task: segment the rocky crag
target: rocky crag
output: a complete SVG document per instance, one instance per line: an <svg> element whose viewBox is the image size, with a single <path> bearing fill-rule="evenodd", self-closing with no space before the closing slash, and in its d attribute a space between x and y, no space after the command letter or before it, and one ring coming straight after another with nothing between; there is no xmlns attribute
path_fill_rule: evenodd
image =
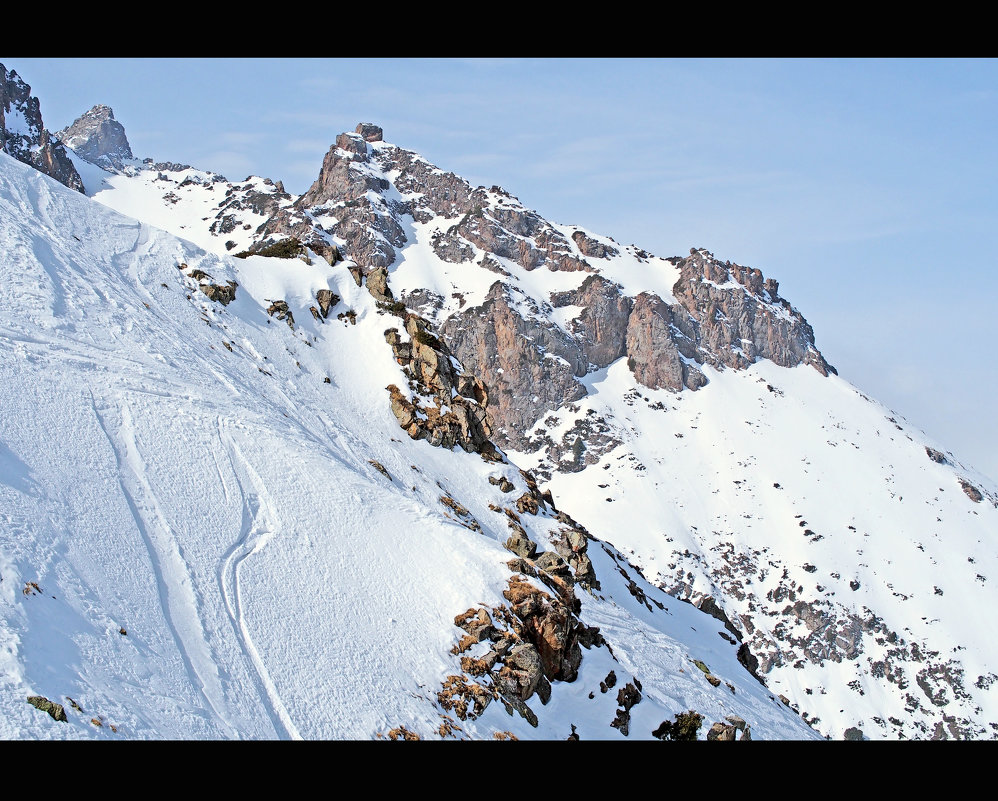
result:
<svg viewBox="0 0 998 801"><path fill-rule="evenodd" d="M58 137L53 135L44 127L38 99L31 94L31 88L13 70L9 71L0 63L0 150L20 161L32 166L70 188L84 193L83 182Z"/></svg>
<svg viewBox="0 0 998 801"><path fill-rule="evenodd" d="M778 294L778 284L758 270L715 259L707 250L694 249L687 258L664 260L579 230L563 231L524 206L501 187L473 187L454 173L443 171L412 152L384 142L381 127L362 122L353 133L341 133L325 156L319 176L306 193L258 228L260 249L290 234L332 262L346 256L364 273L381 268L392 272L404 248L424 239L438 258L473 273L492 272L496 277L480 302L454 306L452 299L424 287L401 292L401 302L435 322L454 355L481 378L490 391L490 424L498 445L531 452L540 446L525 433L545 413L586 395L581 378L624 357L638 381L651 388L698 389L708 382L699 366L740 369L764 358L786 367L808 363L821 373L835 372L815 347L813 331L801 314ZM668 298L647 291L629 295L620 284L603 274L609 263L624 260L674 271L676 280ZM541 299L525 292L502 263L511 262L522 270L580 274L574 289L551 292Z"/></svg>
<svg viewBox="0 0 998 801"><path fill-rule="evenodd" d="M87 160L110 171L121 171L126 161L134 158L123 126L116 120L112 109L104 105L96 105L76 120L69 126L57 132L56 137L76 153Z"/></svg>

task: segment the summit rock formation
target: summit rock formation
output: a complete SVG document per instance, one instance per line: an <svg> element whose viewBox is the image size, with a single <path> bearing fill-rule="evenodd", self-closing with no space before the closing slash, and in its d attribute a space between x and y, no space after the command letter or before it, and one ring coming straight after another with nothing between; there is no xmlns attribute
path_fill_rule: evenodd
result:
<svg viewBox="0 0 998 801"><path fill-rule="evenodd" d="M96 105L76 120L69 126L57 132L56 137L83 158L108 170L121 170L127 160L134 159L123 127L114 117L113 109L104 105Z"/></svg>

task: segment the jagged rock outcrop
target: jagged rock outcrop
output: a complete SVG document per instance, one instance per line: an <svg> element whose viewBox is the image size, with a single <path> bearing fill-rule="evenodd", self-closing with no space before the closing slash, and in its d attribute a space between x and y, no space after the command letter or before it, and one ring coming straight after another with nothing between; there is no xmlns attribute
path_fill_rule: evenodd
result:
<svg viewBox="0 0 998 801"><path fill-rule="evenodd" d="M214 219L208 230L214 236L228 235L240 228L248 229L254 225L246 220L257 220L261 217L269 219L277 214L291 202L291 196L285 192L280 181L275 182L268 178L257 180L250 175L243 184L229 184L224 177L210 174L207 180L210 184L222 182L227 184L224 196L218 204ZM301 242L292 236L282 239L270 239L256 243L248 250L233 255L244 257L250 255L270 255L286 258L307 258L307 252ZM177 187L182 187L190 183L203 183L202 178L196 174L187 176ZM231 249L235 243L230 241L226 248ZM183 169L190 170L185 165L181 165Z"/></svg>
<svg viewBox="0 0 998 801"><path fill-rule="evenodd" d="M490 439L491 430L487 416L488 394L482 382L473 374L461 371L447 348L432 332L427 321L415 314L403 312L404 327L410 339L405 341L396 327L385 330L385 338L408 379L411 399L394 384L388 387L391 409L402 428L414 439L427 439L431 445L451 448L458 445L468 452L480 453L485 459L502 461L501 456ZM372 294L384 292L387 300L391 300L391 292L386 283L378 282ZM375 271L370 275L380 275L380 271Z"/></svg>
<svg viewBox="0 0 998 801"><path fill-rule="evenodd" d="M825 375L833 371L814 346L813 331L801 315L778 295L778 284L756 270L718 261L705 251L694 251L688 259L677 261L681 276L673 291L679 303L672 304L649 292L628 298L619 286L599 275L589 276L578 289L551 294L551 307L579 306L583 309L568 325L569 334L552 323L548 313L510 284L497 280L481 305L456 312L447 319L440 330L462 362L473 367L495 394L490 412L500 445L531 451L539 446L523 435L545 410L557 408L585 396L585 389L577 379L624 356L638 381L651 388L696 390L708 383L700 364L741 369L764 357L784 366L809 364ZM551 442L559 452L551 454L552 462L560 461L562 448ZM580 469L584 464L568 462L565 469Z"/></svg>
<svg viewBox="0 0 998 801"><path fill-rule="evenodd" d="M480 657L461 656L462 675L449 676L437 698L441 706L462 718L479 716L493 698L500 700L511 715L514 710L534 726L538 720L526 702L536 695L546 705L551 697L551 683L557 681L574 682L578 676L584 649L601 646L604 642L598 628L585 625L577 617L580 605L571 587L556 576L523 565L528 574L543 581L554 593L546 592L521 575L512 575L503 594L509 604L492 609L470 609L455 618L455 624L466 632L452 651L457 655L464 654L479 643L490 642L492 647Z"/></svg>
<svg viewBox="0 0 998 801"><path fill-rule="evenodd" d="M392 292L388 285L388 275L387 270L384 266L380 266L370 271L367 275L367 287L369 292L376 301L386 303L390 303L394 301L394 297Z"/></svg>
<svg viewBox="0 0 998 801"><path fill-rule="evenodd" d="M340 134L325 156L319 176L305 195L276 213L259 231L265 243L290 234L329 259L332 252L349 260L358 283L366 276L369 290L382 303L395 301L386 281L401 248L408 243L404 217L431 225L430 245L437 256L448 263L476 265L500 275L480 304L460 308L438 321L440 334L454 355L481 379L490 392L489 422L497 445L530 451L544 444L525 435L544 412L572 403L587 394L580 378L623 357L639 382L651 388L698 389L708 381L700 365L741 369L764 357L786 367L806 363L824 374L833 371L814 346L813 332L802 316L779 296L777 282L763 279L760 271L715 259L708 251L694 249L686 259L656 260L640 249L628 248L629 256L655 270L678 268L678 280L669 299L648 292L630 296L617 284L596 272L590 261L620 258L623 250L578 229L567 235L500 187L473 187L459 176L439 169L414 153L383 142L383 130L372 123L360 123L354 132ZM552 293L549 302L531 297L513 282L502 260L525 269L592 273L574 289ZM406 305L430 316L438 314L445 299L423 290L403 295ZM556 325L554 311L571 306L581 309L574 318ZM587 459L565 460L565 470L582 469ZM551 443L553 459L562 460L563 443ZM596 459L602 451L597 445L585 458Z"/></svg>
<svg viewBox="0 0 998 801"><path fill-rule="evenodd" d="M764 279L761 271L716 259L705 249L691 249L691 255L677 264L682 275L671 291L694 322L692 334L699 362L739 369L749 366L758 358L768 359L785 368L807 363L823 375L836 371L824 359L815 347L813 330L800 313L778 294L778 282L773 279Z"/></svg>
<svg viewBox="0 0 998 801"><path fill-rule="evenodd" d="M530 304L529 299L507 284L498 281L493 284L482 305L461 314L452 315L441 328L441 333L459 359L483 381L490 391L490 416L498 444L519 447L525 443L524 433L544 411L583 397L587 391L575 378L586 374L589 365L580 345L554 324L543 324L533 317L526 319L520 310L521 304Z"/></svg>
<svg viewBox="0 0 998 801"><path fill-rule="evenodd" d="M31 95L31 88L13 70L9 71L0 63L0 150L51 177L70 188L83 193L84 187L82 180L61 142L44 128L38 98Z"/></svg>
<svg viewBox="0 0 998 801"><path fill-rule="evenodd" d="M634 682L629 682L618 691L617 699L618 707L614 720L610 723L610 727L617 728L625 736L629 736L630 718L630 709L642 700L641 684L635 678Z"/></svg>
<svg viewBox="0 0 998 801"><path fill-rule="evenodd" d="M736 715L731 715L726 718L727 722L714 722L707 733L706 738L709 741L732 741L739 740L746 741L751 740L750 731L745 722L742 718ZM742 736L737 736L740 731Z"/></svg>
<svg viewBox="0 0 998 801"><path fill-rule="evenodd" d="M590 258L599 259L611 258L619 255L619 250L603 243L589 236L581 230L577 230L572 233L572 238L583 255Z"/></svg>
<svg viewBox="0 0 998 801"><path fill-rule="evenodd" d="M319 305L319 309L323 318L328 318L330 309L336 306L340 302L340 297L328 289L321 289L316 292L316 300Z"/></svg>
<svg viewBox="0 0 998 801"><path fill-rule="evenodd" d="M286 301L281 299L271 301L271 305L266 310L267 314L272 317L276 315L278 320L284 320L293 331L295 325L293 315Z"/></svg>
<svg viewBox="0 0 998 801"><path fill-rule="evenodd" d="M227 281L225 285L213 284L200 284L199 288L209 299L227 305L235 299L236 291L238 284L233 281Z"/></svg>
<svg viewBox="0 0 998 801"><path fill-rule="evenodd" d="M61 722L68 722L63 705L51 701L47 698L43 696L29 696L26 701L36 708L47 713L55 720Z"/></svg>
<svg viewBox="0 0 998 801"><path fill-rule="evenodd" d="M308 191L291 205L279 210L258 231L263 243L288 235L298 238L308 247L332 263L339 259L341 250L365 272L370 269L390 266L396 259L396 249L405 244L406 236L395 215L401 210L382 196L390 183L369 167L371 161L370 142L380 141L380 127L362 123L357 129L367 133L341 133L325 156L319 175Z"/></svg>
<svg viewBox="0 0 998 801"><path fill-rule="evenodd" d="M372 123L359 123L354 132L358 134L367 142L383 141L383 128Z"/></svg>
<svg viewBox="0 0 998 801"><path fill-rule="evenodd" d="M686 327L688 322L685 315L675 313L675 308L665 303L654 294L642 293L635 298L632 312L628 320L626 340L629 367L637 380L649 388L665 388L678 391L684 388L695 390L707 383L707 379L696 365L696 351L695 340L684 332L677 322Z"/></svg>
<svg viewBox="0 0 998 801"><path fill-rule="evenodd" d="M67 146L83 158L105 169L112 170L122 170L125 160L131 160L133 156L124 128L115 118L112 109L105 105L96 105L55 135Z"/></svg>
<svg viewBox="0 0 998 801"><path fill-rule="evenodd" d="M626 354L628 323L634 303L632 299L622 294L619 286L597 274L588 277L577 290L551 294L551 304L556 308L571 305L583 307L582 312L570 323L573 334L589 364L599 368L605 367Z"/></svg>

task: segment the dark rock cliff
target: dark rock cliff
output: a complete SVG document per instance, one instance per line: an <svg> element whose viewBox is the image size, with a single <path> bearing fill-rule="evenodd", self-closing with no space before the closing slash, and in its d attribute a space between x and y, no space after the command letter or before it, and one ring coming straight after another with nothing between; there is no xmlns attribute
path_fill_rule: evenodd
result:
<svg viewBox="0 0 998 801"><path fill-rule="evenodd" d="M31 95L31 88L13 70L9 71L0 63L0 150L18 160L35 168L70 188L84 193L83 182L61 142L44 128L38 98Z"/></svg>

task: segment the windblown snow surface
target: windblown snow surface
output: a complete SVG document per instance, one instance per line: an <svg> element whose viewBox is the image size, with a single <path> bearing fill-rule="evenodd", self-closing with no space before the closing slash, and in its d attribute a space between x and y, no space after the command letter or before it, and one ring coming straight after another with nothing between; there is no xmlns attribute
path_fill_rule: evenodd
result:
<svg viewBox="0 0 998 801"><path fill-rule="evenodd" d="M385 386L405 383L382 333L390 323L342 264L215 255L162 230L123 216L0 153L0 489L0 737L7 739L374 738L401 724L424 737L438 736L442 713L435 696L446 676L459 672L454 616L480 604L499 606L508 577L505 520L488 509L504 499L487 477L506 476L521 492L525 485L517 467L407 439L391 413ZM535 729L494 702L479 719L460 722L460 737L486 738L505 730L521 738L566 738L573 724L583 739L624 737L613 727L615 693L600 693L599 683L612 668L622 684L637 676L645 689L631 712L630 738L648 738L659 723L691 708L705 716L702 738L711 722L735 713L748 721L754 739L799 739L819 736L741 666L718 621L652 587L610 546L593 540L589 550L603 590L582 597L582 621L599 627L610 645L586 650L577 682L555 683L550 703L530 702L540 721ZM201 269L215 284L238 283L235 300L225 307L202 294L192 271ZM323 324L308 314L316 291L328 287L343 299ZM461 525L438 499L445 494L461 502L482 525L478 533ZM68 722L58 722L25 701L36 694L65 705ZM294 329L265 312L273 299L285 299L296 317ZM529 520L531 537L543 542L553 520ZM641 604L625 588L630 580L661 605ZM692 659L702 660L723 683L710 686ZM991 549L982 544L978 555L991 573ZM357 324L334 314L354 310Z"/></svg>

